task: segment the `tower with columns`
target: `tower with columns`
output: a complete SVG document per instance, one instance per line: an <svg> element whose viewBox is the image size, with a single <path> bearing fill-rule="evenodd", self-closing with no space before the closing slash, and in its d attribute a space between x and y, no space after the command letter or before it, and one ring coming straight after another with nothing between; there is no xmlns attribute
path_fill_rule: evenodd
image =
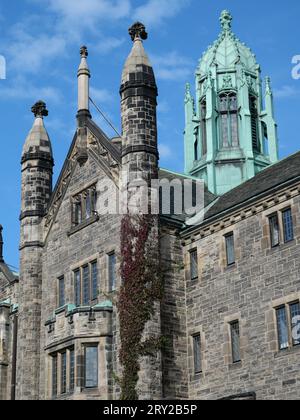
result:
<svg viewBox="0 0 300 420"><path fill-rule="evenodd" d="M205 180L209 190L216 195L221 195L251 178L270 165L278 162L278 149L277 128L274 115L273 96L269 77L263 91L260 67L257 63L256 58L249 48L236 37L232 30L232 15L227 11L223 11L220 18L221 26L221 32L218 38L203 55L196 71L196 97L194 101L190 85L186 86L185 103L186 124L185 129L185 172L198 178Z"/></svg>

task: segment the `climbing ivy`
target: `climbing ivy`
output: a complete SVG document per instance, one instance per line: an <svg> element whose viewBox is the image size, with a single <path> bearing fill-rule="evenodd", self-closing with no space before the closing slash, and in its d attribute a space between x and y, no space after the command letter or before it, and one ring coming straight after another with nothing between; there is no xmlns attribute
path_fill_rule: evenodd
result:
<svg viewBox="0 0 300 420"><path fill-rule="evenodd" d="M121 266L122 285L119 298L118 306L120 325L120 336L121 340L120 359L123 369L122 377L120 380L122 400L138 400L138 394L137 387L139 376L141 357L158 351L163 340L159 337L153 338L143 341L143 334L147 323L154 314L155 302L161 300L163 291L162 276L160 271L159 254L158 217L153 215L133 216L125 215L122 221L121 236L122 261Z"/></svg>

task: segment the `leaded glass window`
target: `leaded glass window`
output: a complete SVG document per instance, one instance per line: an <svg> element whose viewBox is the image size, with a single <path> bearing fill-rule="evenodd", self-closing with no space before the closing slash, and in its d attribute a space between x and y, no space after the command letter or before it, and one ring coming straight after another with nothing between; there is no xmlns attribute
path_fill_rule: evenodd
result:
<svg viewBox="0 0 300 420"><path fill-rule="evenodd" d="M75 300L75 304L76 306L80 306L81 304L81 274L80 270L76 270L74 273L74 284Z"/></svg>
<svg viewBox="0 0 300 420"><path fill-rule="evenodd" d="M115 253L112 253L108 256L109 260L109 288L110 292L112 292L116 290L116 257Z"/></svg>
<svg viewBox="0 0 300 420"><path fill-rule="evenodd" d="M65 394L67 391L67 353L65 352L63 353L61 353L61 394Z"/></svg>
<svg viewBox="0 0 300 420"><path fill-rule="evenodd" d="M232 355L233 363L237 363L241 361L240 341L240 328L239 321L235 321L230 324L231 330L231 337Z"/></svg>
<svg viewBox="0 0 300 420"><path fill-rule="evenodd" d="M98 271L97 262L93 262L91 265L91 273L92 291L92 300L96 300L98 296Z"/></svg>
<svg viewBox="0 0 300 420"><path fill-rule="evenodd" d="M97 194L95 185L78 194L72 198L72 222L73 226L77 226L93 217L95 215Z"/></svg>
<svg viewBox="0 0 300 420"><path fill-rule="evenodd" d="M284 241L286 243L292 241L294 238L293 222L292 213L291 209L287 209L282 213L283 221Z"/></svg>
<svg viewBox="0 0 300 420"><path fill-rule="evenodd" d="M58 279L58 307L60 308L64 306L65 304L65 280L63 276L62 277Z"/></svg>
<svg viewBox="0 0 300 420"><path fill-rule="evenodd" d="M98 346L88 346L86 347L85 348L85 364L84 368L85 374L85 388L97 388L98 386Z"/></svg>
<svg viewBox="0 0 300 420"><path fill-rule="evenodd" d="M57 396L57 376L58 364L58 360L57 355L53 355L55 356L52 356L52 396L55 397Z"/></svg>
<svg viewBox="0 0 300 420"><path fill-rule="evenodd" d="M70 349L69 354L69 362L70 364L69 369L69 373L70 377L69 380L69 384L70 392L73 392L75 387L75 353L74 349Z"/></svg>
<svg viewBox="0 0 300 420"><path fill-rule="evenodd" d="M200 334L193 336L193 340L194 358L194 370L195 374L198 374L202 372L202 367L201 348L201 336Z"/></svg>
<svg viewBox="0 0 300 420"><path fill-rule="evenodd" d="M290 305L291 326L292 330L292 336L293 346L297 346L300 345L300 306L299 302Z"/></svg>
<svg viewBox="0 0 300 420"><path fill-rule="evenodd" d="M190 254L190 264L191 280L197 280L198 278L198 252L196 248L195 250L191 251Z"/></svg>
<svg viewBox="0 0 300 420"><path fill-rule="evenodd" d="M287 349L289 346L289 332L288 328L287 315L285 306L281 307L276 310L277 322L278 335L279 349L282 350Z"/></svg>
<svg viewBox="0 0 300 420"><path fill-rule="evenodd" d="M89 267L88 265L84 267L83 268L83 300L82 304L87 306L90 302L90 278L89 271Z"/></svg>
<svg viewBox="0 0 300 420"><path fill-rule="evenodd" d="M220 115L221 125L220 129L221 139L221 148L239 147L238 121L238 108L237 97L235 93L231 92L220 95Z"/></svg>
<svg viewBox="0 0 300 420"><path fill-rule="evenodd" d="M226 247L227 261L227 265L230 266L234 264L235 264L235 253L234 238L234 234L232 233L225 237Z"/></svg>
<svg viewBox="0 0 300 420"><path fill-rule="evenodd" d="M270 227L271 243L272 249L280 244L280 230L278 217L277 213L269 218Z"/></svg>

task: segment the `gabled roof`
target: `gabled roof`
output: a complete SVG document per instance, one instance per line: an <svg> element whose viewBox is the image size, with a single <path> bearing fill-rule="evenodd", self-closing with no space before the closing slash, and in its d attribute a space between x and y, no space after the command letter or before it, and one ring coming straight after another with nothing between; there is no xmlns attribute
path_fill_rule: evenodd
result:
<svg viewBox="0 0 300 420"><path fill-rule="evenodd" d="M212 206L205 215L205 220L213 219L233 209L239 208L252 201L255 201L257 198L277 189L281 189L285 184L287 185L292 184L298 180L300 181L300 152L298 152L265 169L253 178L230 191L219 198L215 205Z"/></svg>
<svg viewBox="0 0 300 420"><path fill-rule="evenodd" d="M19 277L17 273L12 272L8 265L4 262L2 263L0 263L0 272L3 276L7 282L7 285L11 284L17 281L18 281Z"/></svg>

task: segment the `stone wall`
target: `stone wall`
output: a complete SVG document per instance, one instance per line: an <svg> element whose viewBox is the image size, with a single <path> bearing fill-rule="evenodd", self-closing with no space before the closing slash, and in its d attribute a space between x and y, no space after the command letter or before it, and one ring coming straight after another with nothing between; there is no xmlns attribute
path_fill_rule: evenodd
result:
<svg viewBox="0 0 300 420"><path fill-rule="evenodd" d="M236 224L230 214L222 220L221 228L217 222L214 226L208 226L207 234L186 239L184 250L185 254L187 293L187 332L189 343L189 398L194 399L218 399L255 392L257 399L299 399L300 370L300 347L295 347L285 351L279 351L278 344L275 308L283 304L292 303L300 299L300 196L296 186L291 193L283 191L264 205L245 213ZM293 215L295 239L289 243L283 244L271 250L269 223L269 216L275 212L280 212L291 205ZM232 359L230 331L230 323L239 319L241 338L241 363L233 364ZM194 375L193 345L192 336L201 332L202 374ZM224 235L234 231L235 242L236 264L231 267L227 267ZM189 251L198 248L199 278L194 281L190 280L189 263Z"/></svg>

